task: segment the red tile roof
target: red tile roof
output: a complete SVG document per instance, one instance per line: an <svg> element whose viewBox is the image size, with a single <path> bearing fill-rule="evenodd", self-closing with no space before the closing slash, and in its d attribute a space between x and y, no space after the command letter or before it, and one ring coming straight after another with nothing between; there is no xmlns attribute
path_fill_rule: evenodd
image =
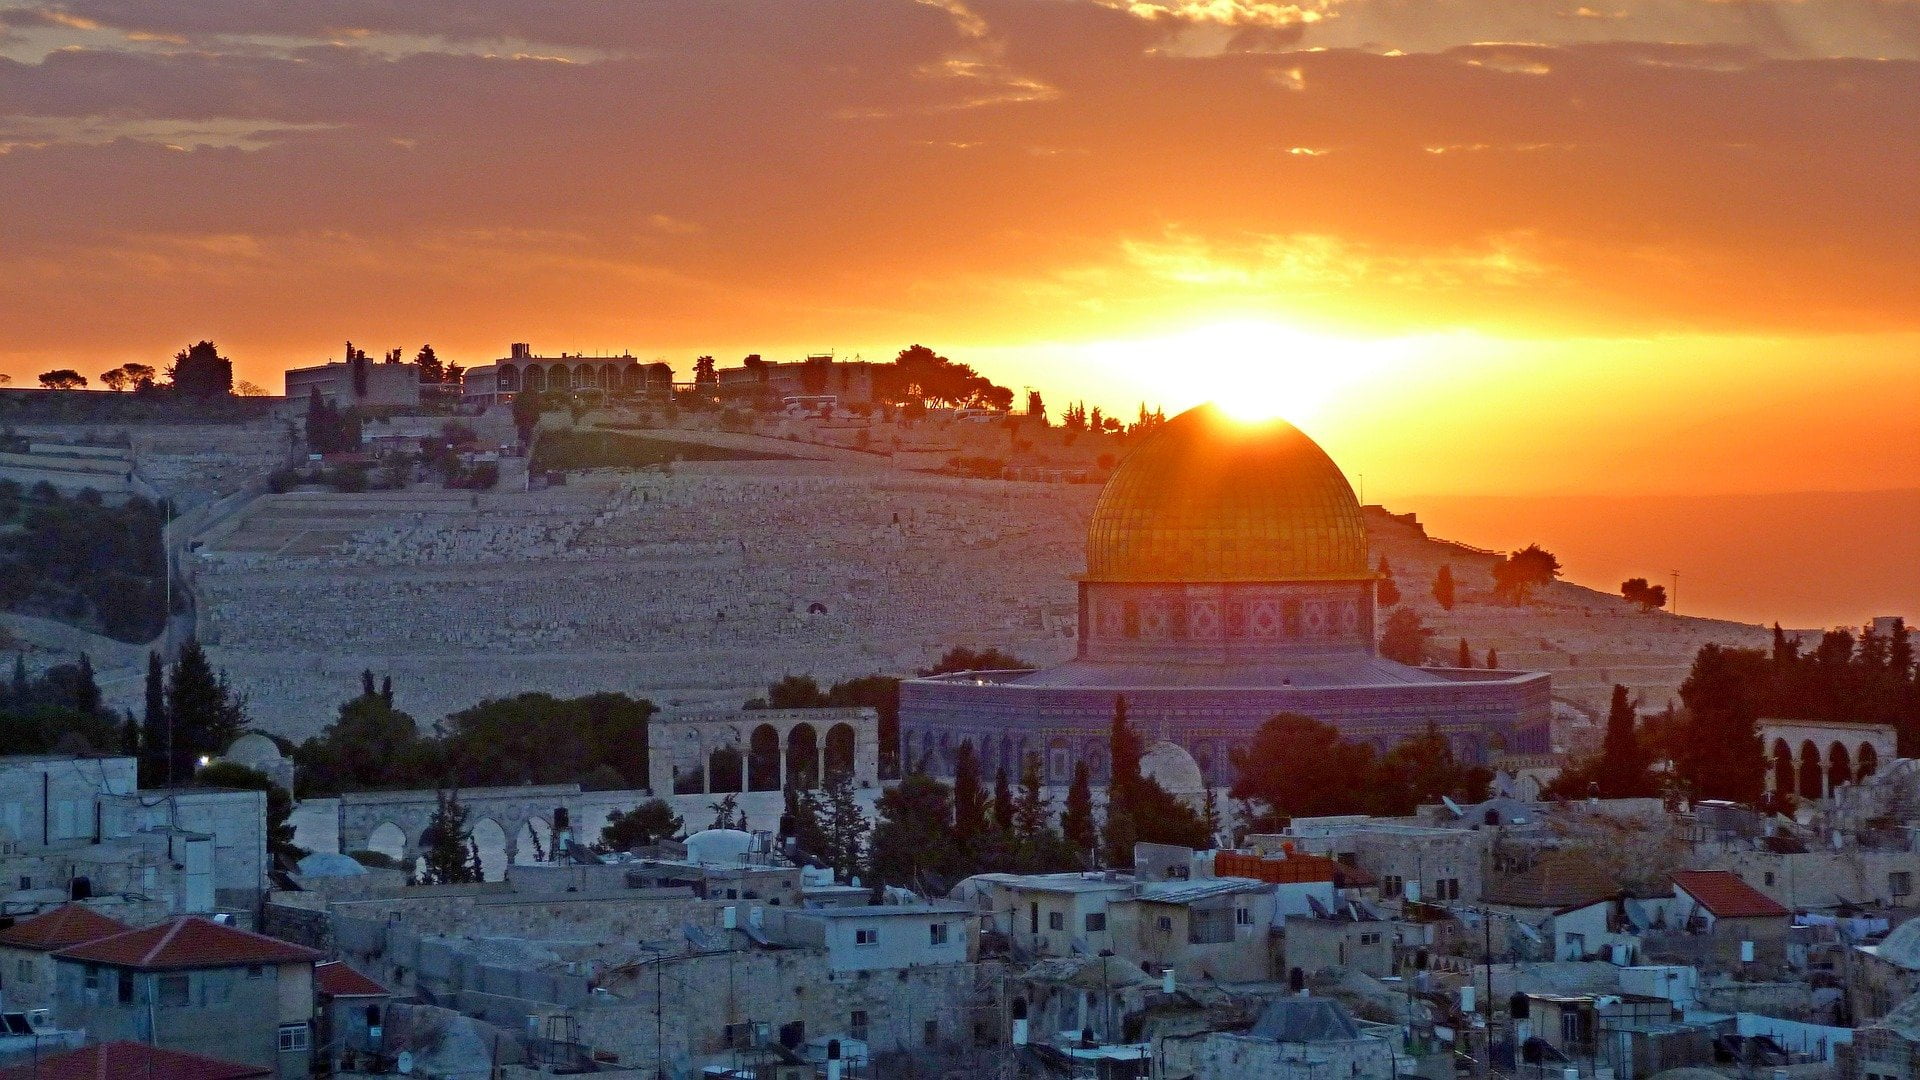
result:
<svg viewBox="0 0 1920 1080"><path fill-rule="evenodd" d="M56 952L56 958L148 970L209 968L319 960L324 955L315 950L267 936L215 923L199 916L187 916L141 930L133 930Z"/></svg>
<svg viewBox="0 0 1920 1080"><path fill-rule="evenodd" d="M380 984L339 961L326 961L315 966L314 973L314 988L317 995L328 997L390 996L390 991Z"/></svg>
<svg viewBox="0 0 1920 1080"><path fill-rule="evenodd" d="M1789 910L1750 885L1730 871L1718 870L1678 871L1672 875L1676 886L1683 889L1717 918L1783 917L1791 914Z"/></svg>
<svg viewBox="0 0 1920 1080"><path fill-rule="evenodd" d="M123 1041L119 1041L43 1056L36 1062L0 1069L0 1080L178 1080L252 1080L273 1076L271 1069L240 1064Z"/></svg>
<svg viewBox="0 0 1920 1080"><path fill-rule="evenodd" d="M132 930L130 926L79 904L67 904L16 923L0 932L0 944L42 951L52 951Z"/></svg>

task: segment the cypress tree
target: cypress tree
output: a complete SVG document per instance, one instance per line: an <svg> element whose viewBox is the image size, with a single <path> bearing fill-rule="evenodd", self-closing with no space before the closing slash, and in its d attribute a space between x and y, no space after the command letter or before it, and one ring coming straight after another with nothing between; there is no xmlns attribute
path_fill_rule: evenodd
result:
<svg viewBox="0 0 1920 1080"><path fill-rule="evenodd" d="M1600 759L1600 775L1596 777L1602 794L1612 798L1645 797L1654 794L1649 761L1640 744L1637 731L1637 714L1624 685L1614 684Z"/></svg>
<svg viewBox="0 0 1920 1080"><path fill-rule="evenodd" d="M1436 575L1431 594L1444 610L1452 610L1455 602L1455 582L1449 565L1442 565Z"/></svg>
<svg viewBox="0 0 1920 1080"><path fill-rule="evenodd" d="M192 774L191 763L198 757L220 754L244 729L244 714L224 675L215 673L197 640L188 639L171 671L167 686L166 709L170 722L170 748L175 780L184 779Z"/></svg>
<svg viewBox="0 0 1920 1080"><path fill-rule="evenodd" d="M75 708L82 713L93 714L99 711L101 703L101 695L89 657L86 653L82 653L79 660L75 688Z"/></svg>
<svg viewBox="0 0 1920 1080"><path fill-rule="evenodd" d="M1461 638L1458 647L1457 668L1469 668L1474 666L1472 654L1466 639Z"/></svg>
<svg viewBox="0 0 1920 1080"><path fill-rule="evenodd" d="M956 752L953 791L955 818L954 836L964 845L971 845L987 832L987 799L981 783L977 759L971 741L963 741Z"/></svg>
<svg viewBox="0 0 1920 1080"><path fill-rule="evenodd" d="M993 801L993 825L1003 832L1011 831L1014 823L1014 801L1006 768L1003 764L997 771Z"/></svg>
<svg viewBox="0 0 1920 1080"><path fill-rule="evenodd" d="M1084 761L1078 761L1075 766L1072 782L1067 795L1061 823L1066 841L1082 859L1088 858L1098 844L1098 834L1093 809L1089 769Z"/></svg>
<svg viewBox="0 0 1920 1080"><path fill-rule="evenodd" d="M148 787L161 786L169 781L169 750L172 740L168 718L163 664L158 651L149 651L145 684L145 700L141 735L140 784Z"/></svg>
<svg viewBox="0 0 1920 1080"><path fill-rule="evenodd" d="M1499 665L1497 651L1489 647L1486 659L1486 667L1489 669L1498 669Z"/></svg>

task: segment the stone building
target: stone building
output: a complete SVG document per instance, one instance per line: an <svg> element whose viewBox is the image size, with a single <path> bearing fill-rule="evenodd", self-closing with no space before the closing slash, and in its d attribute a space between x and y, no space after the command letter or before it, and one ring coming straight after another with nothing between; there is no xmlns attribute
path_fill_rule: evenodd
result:
<svg viewBox="0 0 1920 1080"><path fill-rule="evenodd" d="M1196 1080L1231 1080L1254 1076L1276 1080L1390 1080L1398 1072L1393 1040L1363 1031L1343 1005L1330 998L1300 997L1279 999L1269 1003L1252 1028L1242 1033L1212 1032L1197 1040L1171 1039L1157 1040L1155 1058L1165 1063L1168 1075L1190 1075Z"/></svg>
<svg viewBox="0 0 1920 1080"><path fill-rule="evenodd" d="M133 929L125 923L99 913L82 904L68 904L0 928L0 996L12 1010L42 1007L51 1001L55 985L54 952Z"/></svg>
<svg viewBox="0 0 1920 1080"><path fill-rule="evenodd" d="M285 371L285 385L289 408L302 408L316 389L326 403L342 410L360 405L412 407L420 404L420 370L417 364L390 360L383 362L370 361L364 351L355 349L349 342L346 359Z"/></svg>
<svg viewBox="0 0 1920 1080"><path fill-rule="evenodd" d="M1345 737L1387 748L1434 725L1464 761L1485 762L1497 751L1547 751L1550 683L1546 674L1408 666L1380 656L1376 648L1375 581L1361 508L1339 467L1309 437L1285 422L1240 424L1210 405L1177 416L1131 451L1104 487L1086 533L1087 573L1079 582L1078 656L1056 667L1037 670L970 672L907 681L902 687L903 757L949 773L957 747L970 741L989 772L1039 753L1051 782L1065 783L1077 761L1087 761L1097 783L1107 777L1106 741L1117 698L1149 743L1166 740L1184 749L1212 785L1229 779L1229 750L1247 744L1261 724L1280 712L1302 713L1336 726Z"/></svg>
<svg viewBox="0 0 1920 1080"><path fill-rule="evenodd" d="M863 361L839 361L828 353L790 362L769 362L753 357L737 367L716 369L718 392L727 397L759 398L775 401L792 398L834 398L836 404L869 404L875 401L873 371L879 364Z"/></svg>
<svg viewBox="0 0 1920 1080"><path fill-rule="evenodd" d="M1856 1028L1851 1041L1835 1047L1838 1080L1917 1080L1920 1076L1920 996L1908 998L1875 1021Z"/></svg>
<svg viewBox="0 0 1920 1080"><path fill-rule="evenodd" d="M664 396L672 393L672 367L662 362L643 363L630 353L591 356L563 352L556 356L535 355L529 343L513 343L508 356L467 370L462 381L462 403L484 407L510 402L514 394L524 389L537 392L596 390L610 394L638 394Z"/></svg>
<svg viewBox="0 0 1920 1080"><path fill-rule="evenodd" d="M1891 725L1761 718L1756 725L1769 757L1765 790L1774 795L1796 795L1807 800L1828 798L1840 787L1865 780L1897 757L1896 732Z"/></svg>

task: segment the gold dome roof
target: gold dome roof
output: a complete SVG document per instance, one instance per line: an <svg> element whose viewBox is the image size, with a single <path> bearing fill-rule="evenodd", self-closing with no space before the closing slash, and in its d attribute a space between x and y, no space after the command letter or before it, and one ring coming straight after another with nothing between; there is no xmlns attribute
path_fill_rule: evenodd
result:
<svg viewBox="0 0 1920 1080"><path fill-rule="evenodd" d="M1284 420L1240 422L1208 404L1176 416L1127 455L1103 488L1089 523L1086 580L1100 582L1266 582L1351 580L1370 577L1367 537L1358 502L1342 471L1312 439Z"/></svg>

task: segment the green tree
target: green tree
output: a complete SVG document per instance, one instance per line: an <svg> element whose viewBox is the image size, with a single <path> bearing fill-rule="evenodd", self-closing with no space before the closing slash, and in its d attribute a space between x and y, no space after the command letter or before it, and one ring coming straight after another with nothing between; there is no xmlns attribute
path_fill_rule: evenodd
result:
<svg viewBox="0 0 1920 1080"><path fill-rule="evenodd" d="M1374 812L1397 816L1413 813L1418 806L1438 801L1443 795L1462 803L1476 803L1486 800L1492 775L1487 769L1462 763L1456 758L1449 740L1430 722L1422 733L1404 739L1382 758L1374 772L1373 796Z"/></svg>
<svg viewBox="0 0 1920 1080"><path fill-rule="evenodd" d="M1014 821L1014 801L1007 770L1004 764L997 770L992 806L992 822L995 828L1002 832L1012 832Z"/></svg>
<svg viewBox="0 0 1920 1080"><path fill-rule="evenodd" d="M232 362L220 355L213 342L202 340L178 352L167 374L175 391L186 396L204 399L229 396L233 386Z"/></svg>
<svg viewBox="0 0 1920 1080"><path fill-rule="evenodd" d="M1432 588L1432 594L1436 602L1445 610L1452 610L1455 604L1455 583L1450 566L1443 564L1436 574Z"/></svg>
<svg viewBox="0 0 1920 1080"><path fill-rule="evenodd" d="M849 881L860 873L867 854L867 836L873 827L859 804L849 776L840 774L828 779L822 790L807 793L817 804L816 812L823 841L821 855L840 880Z"/></svg>
<svg viewBox="0 0 1920 1080"><path fill-rule="evenodd" d="M1466 638L1459 639L1456 662L1456 666L1460 668L1470 668L1474 666L1473 656Z"/></svg>
<svg viewBox="0 0 1920 1080"><path fill-rule="evenodd" d="M430 344L424 344L416 354L414 361L418 368L420 381L424 384L437 384L447 381L447 369Z"/></svg>
<svg viewBox="0 0 1920 1080"><path fill-rule="evenodd" d="M336 719L318 734L302 743L293 753L303 793L330 794L352 791L435 786L446 781L446 761L440 742L422 737L414 718L390 707L377 696L363 695L341 705Z"/></svg>
<svg viewBox="0 0 1920 1080"><path fill-rule="evenodd" d="M149 651L145 681L145 697L139 765L139 781L142 787L160 787L168 784L172 734L166 712L165 667L158 651Z"/></svg>
<svg viewBox="0 0 1920 1080"><path fill-rule="evenodd" d="M609 811L607 823L602 829L596 849L603 852L629 851L650 846L679 835L684 827L684 819L674 814L669 803L657 798L646 801L627 811Z"/></svg>
<svg viewBox="0 0 1920 1080"><path fill-rule="evenodd" d="M1091 857L1099 842L1097 826L1094 813L1089 772L1085 761L1076 761L1073 778L1068 791L1061 821L1062 832L1067 845L1084 861Z"/></svg>
<svg viewBox="0 0 1920 1080"><path fill-rule="evenodd" d="M1394 577L1387 557L1383 555L1379 558L1376 585L1376 602L1381 607L1393 607L1401 601L1401 594Z"/></svg>
<svg viewBox="0 0 1920 1080"><path fill-rule="evenodd" d="M523 389L515 393L511 406L511 413L522 447L531 445L535 431L546 407L546 403L539 391Z"/></svg>
<svg viewBox="0 0 1920 1080"><path fill-rule="evenodd" d="M1497 651L1490 647L1486 656L1486 668L1496 671L1499 667L1499 661Z"/></svg>
<svg viewBox="0 0 1920 1080"><path fill-rule="evenodd" d="M1637 727L1639 717L1624 685L1614 684L1596 778L1602 795L1609 798L1649 797L1658 794L1658 786L1651 771L1652 760L1641 744Z"/></svg>
<svg viewBox="0 0 1920 1080"><path fill-rule="evenodd" d="M425 869L421 884L438 885L471 883L483 880L469 854L472 838L469 810L458 801L458 792L436 792L437 808L422 833L423 855Z"/></svg>
<svg viewBox="0 0 1920 1080"><path fill-rule="evenodd" d="M918 670L920 677L974 671L1019 670L1029 669L1034 665L996 648L976 650L961 645L947 650L933 666Z"/></svg>
<svg viewBox="0 0 1920 1080"><path fill-rule="evenodd" d="M1667 593L1664 586L1650 585L1647 579L1642 576L1625 580L1621 586L1621 594L1627 601L1639 605L1643 611L1649 612L1667 606Z"/></svg>
<svg viewBox="0 0 1920 1080"><path fill-rule="evenodd" d="M954 871L964 869L953 844L953 816L952 793L946 784L920 773L911 773L895 785L884 790L875 804L879 820L873 834L872 870L876 881L915 889L925 895L940 895L960 878Z"/></svg>
<svg viewBox="0 0 1920 1080"><path fill-rule="evenodd" d="M1387 659L1417 667L1424 662L1426 642L1430 633L1417 613L1411 608L1403 608L1393 611L1386 621L1378 648L1379 654Z"/></svg>
<svg viewBox="0 0 1920 1080"><path fill-rule="evenodd" d="M1109 756L1113 770L1109 785L1106 856L1110 866L1132 866L1134 843L1139 842L1183 845L1198 848L1208 848L1210 839L1201 816L1140 770L1145 745L1128 718L1125 697L1116 697L1109 741Z"/></svg>
<svg viewBox="0 0 1920 1080"><path fill-rule="evenodd" d="M281 864L293 864L309 853L294 843L295 829L290 819L294 806L293 795L260 771L231 762L218 761L199 770L193 779L196 786L261 791L266 793L266 821L268 853L274 861Z"/></svg>
<svg viewBox="0 0 1920 1080"><path fill-rule="evenodd" d="M1236 777L1229 794L1247 802L1254 813L1253 825L1260 831L1277 831L1295 817L1314 817L1368 812L1377 768L1371 746L1344 741L1334 727L1299 713L1281 713L1263 724L1248 747L1232 751Z"/></svg>
<svg viewBox="0 0 1920 1080"><path fill-rule="evenodd" d="M717 369L715 359L712 355L702 355L695 360L694 367L694 384L696 388L716 388L718 384Z"/></svg>
<svg viewBox="0 0 1920 1080"><path fill-rule="evenodd" d="M198 641L190 638L183 646L167 677L166 712L171 728L170 750L175 781L191 776L194 762L202 756L218 756L247 728L243 699L232 689L224 672L215 673Z"/></svg>
<svg viewBox="0 0 1920 1080"><path fill-rule="evenodd" d="M954 837L964 849L976 843L988 832L987 797L982 785L977 759L971 741L961 741L955 754L953 788L954 820Z"/></svg>
<svg viewBox="0 0 1920 1080"><path fill-rule="evenodd" d="M1536 543L1515 551L1492 567L1495 596L1504 602L1516 605L1527 605L1535 589L1544 588L1561 575L1561 565L1556 557Z"/></svg>
<svg viewBox="0 0 1920 1080"><path fill-rule="evenodd" d="M49 390L63 391L84 388L88 383L88 379L73 369L55 369L41 374L38 379L42 387Z"/></svg>
<svg viewBox="0 0 1920 1080"><path fill-rule="evenodd" d="M744 830L746 825L745 815L738 809L738 798L736 794L729 793L717 802L709 805L709 809L716 814L708 829Z"/></svg>
<svg viewBox="0 0 1920 1080"><path fill-rule="evenodd" d="M1732 648L1711 644L1701 648L1679 693L1686 712L1682 741L1675 763L1679 775L1697 797L1755 803L1761 797L1767 763L1756 725L1770 690L1770 660L1761 650Z"/></svg>

